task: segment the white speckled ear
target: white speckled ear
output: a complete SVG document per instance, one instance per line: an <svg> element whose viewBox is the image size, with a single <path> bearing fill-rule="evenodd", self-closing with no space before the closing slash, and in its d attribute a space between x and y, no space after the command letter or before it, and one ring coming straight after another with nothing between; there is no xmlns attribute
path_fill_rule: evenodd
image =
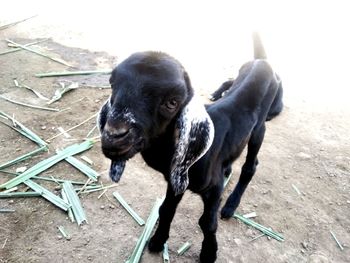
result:
<svg viewBox="0 0 350 263"><path fill-rule="evenodd" d="M173 190L176 195L181 194L185 191L189 184L188 173L188 169L209 150L214 138L214 127L212 121L203 104L198 98L193 97L191 101L186 106L182 111L176 123L175 137L175 150L171 166L171 174L170 179Z"/></svg>

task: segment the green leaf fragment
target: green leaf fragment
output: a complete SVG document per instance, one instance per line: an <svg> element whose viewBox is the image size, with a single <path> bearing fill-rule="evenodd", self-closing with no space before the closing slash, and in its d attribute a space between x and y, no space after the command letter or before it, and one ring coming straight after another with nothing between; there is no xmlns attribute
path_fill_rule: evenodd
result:
<svg viewBox="0 0 350 263"><path fill-rule="evenodd" d="M24 183L28 186L33 190L41 195L41 196L49 201L58 207L65 211L67 211L70 206L68 203L67 203L61 198L57 196L45 188L36 183L31 180L26 180Z"/></svg>
<svg viewBox="0 0 350 263"><path fill-rule="evenodd" d="M71 205L68 209L68 216L71 221L71 222L75 222L75 219L73 213ZM61 192L62 198L66 203L69 203L67 196L64 190L62 188Z"/></svg>
<svg viewBox="0 0 350 263"><path fill-rule="evenodd" d="M37 175L51 167L62 160L72 155L74 155L81 152L86 150L92 147L94 141L88 140L80 144L75 144L70 146L59 152L55 155L38 163L27 170L20 175L1 185L0 184L0 188L4 188L8 189L18 185L19 184Z"/></svg>
<svg viewBox="0 0 350 263"><path fill-rule="evenodd" d="M77 159L74 157L70 156L66 158L65 159L65 160L83 173L87 176L93 181L96 182L98 179L99 174L94 170L90 167Z"/></svg>
<svg viewBox="0 0 350 263"><path fill-rule="evenodd" d="M11 166L15 164L23 161L29 159L35 155L45 151L47 151L47 146L43 146L35 150L18 157L5 163L0 165L0 169L3 169Z"/></svg>
<svg viewBox="0 0 350 263"><path fill-rule="evenodd" d="M79 198L73 187L73 185L69 182L64 182L63 185L63 189L65 192L67 198L72 207L72 211L74 216L79 226L80 225L84 222L87 222L86 216L82 206Z"/></svg>
<svg viewBox="0 0 350 263"><path fill-rule="evenodd" d="M0 199L3 198L15 198L19 197L17 198L24 197L37 197L41 196L41 194L36 192L22 192L6 193L0 192Z"/></svg>
<svg viewBox="0 0 350 263"><path fill-rule="evenodd" d="M79 86L79 84L75 82L68 86L66 86L63 84L62 83L62 87L56 90L52 98L47 103L47 104L51 104L56 101L60 100L64 94L70 91L78 88Z"/></svg>
<svg viewBox="0 0 350 263"><path fill-rule="evenodd" d="M163 263L170 263L170 259L168 249L168 244L166 243L164 244L163 255L162 253L163 257Z"/></svg>
<svg viewBox="0 0 350 263"><path fill-rule="evenodd" d="M0 208L0 213L11 213L16 211L14 209Z"/></svg>
<svg viewBox="0 0 350 263"><path fill-rule="evenodd" d="M67 233L63 226L59 226L58 229L59 231L66 240L71 240L71 236Z"/></svg>
<svg viewBox="0 0 350 263"><path fill-rule="evenodd" d="M109 74L113 71L110 69L101 69L103 70L98 70L80 71L71 71L57 72L53 72L41 73L35 74L35 76L40 78L47 77L51 77L68 76L83 75L102 74Z"/></svg>
<svg viewBox="0 0 350 263"><path fill-rule="evenodd" d="M126 210L140 226L143 226L145 223L143 219L134 211L122 197L118 192L113 192L113 195L118 201Z"/></svg>
<svg viewBox="0 0 350 263"><path fill-rule="evenodd" d="M276 232L275 232L268 228L264 226L259 224L252 220L244 217L241 215L237 213L236 212L233 216L233 217L238 219L244 223L253 227L257 229L263 233L279 241L284 241L284 237L280 234Z"/></svg>
<svg viewBox="0 0 350 263"><path fill-rule="evenodd" d="M182 255L191 247L191 243L187 242L183 244L177 251L178 255Z"/></svg>
<svg viewBox="0 0 350 263"><path fill-rule="evenodd" d="M146 244L149 239L153 229L157 221L159 216L158 212L161 205L164 199L164 198L160 199L157 199L146 222L144 229L130 257L127 262L128 263L138 263L140 260L144 249Z"/></svg>

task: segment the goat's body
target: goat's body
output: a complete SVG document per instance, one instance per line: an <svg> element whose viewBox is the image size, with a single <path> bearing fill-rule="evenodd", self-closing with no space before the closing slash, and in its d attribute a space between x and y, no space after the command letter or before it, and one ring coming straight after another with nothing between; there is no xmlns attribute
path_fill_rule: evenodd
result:
<svg viewBox="0 0 350 263"><path fill-rule="evenodd" d="M215 129L215 135L213 143L205 155L192 165L189 171L189 189L202 197L204 204L204 212L198 223L204 232L204 240L202 245L201 262L213 262L216 258L217 243L215 234L217 227L217 212L223 188L224 177L231 173L231 165L240 155L248 144L248 150L245 164L243 166L239 180L234 190L220 213L223 218L230 218L240 202L242 196L254 173L258 163L257 155L263 140L265 131L265 122L280 113L282 109L282 87L279 79L265 60L255 60L245 64L241 69L238 77L224 97L218 101L205 107L213 122ZM177 205L180 201L182 196L174 196L170 186L170 174L171 158L174 152L172 127L170 126L168 131L151 144L151 147L142 152L143 157L148 165L164 174L165 178L168 182L168 189L166 199L160 210L160 222L158 228L148 247L153 251L160 251L169 234L170 224L174 216Z"/></svg>
<svg viewBox="0 0 350 263"><path fill-rule="evenodd" d="M199 162L216 162L224 168L238 158L249 140L252 133L263 125L270 108L269 106L273 100L276 93L276 83L271 80L274 74L269 66L265 61L260 60L256 60L248 63L244 67L244 75L239 77L234 83L232 89L220 100L208 106L207 110L213 122L216 131L225 131L225 133L220 132L216 132L215 138L211 148L208 153ZM266 85L261 85L262 82Z"/></svg>
<svg viewBox="0 0 350 263"><path fill-rule="evenodd" d="M238 182L221 211L221 218L230 218L239 204L245 190L254 175L258 161L257 156L265 134L265 122L279 114L283 108L282 99L283 92L280 80L265 59L266 55L258 35L254 35L255 60L247 63L242 66L236 79L225 82L214 94L213 99L222 98L204 108L202 104L197 104L193 98L193 90L188 76L179 62L166 54L154 52L136 53L119 65L111 75L112 95L100 111L99 126L102 133L102 150L111 161L110 177L115 181L119 180L125 166L125 162L137 152L141 154L148 165L163 174L168 183L166 197L159 211L159 222L157 230L149 242L148 246L151 252L160 252L169 236L170 226L178 204L181 200L186 187L201 196L205 208L199 222L204 235L200 257L201 262L211 263L215 261L218 248L216 239L217 215L223 189L224 177L230 174L232 165L247 145L247 155Z"/></svg>
<svg viewBox="0 0 350 263"><path fill-rule="evenodd" d="M239 77L235 82L231 90L221 100L207 106L206 109L214 124L215 131L226 131L225 133L215 132L213 144L206 154L189 169L189 179L190 177L189 189L196 193L202 193L214 185L221 185L223 181L223 173L241 154L248 142L253 132L260 129L264 123L271 109L270 107L277 93L278 87L276 80L272 81L275 74L267 63L263 60L255 60L244 65L241 70L244 75ZM164 175L166 180L169 181L171 172L169 169L174 151L173 134L173 125L169 125L168 131L151 143L151 146L141 153L147 164Z"/></svg>

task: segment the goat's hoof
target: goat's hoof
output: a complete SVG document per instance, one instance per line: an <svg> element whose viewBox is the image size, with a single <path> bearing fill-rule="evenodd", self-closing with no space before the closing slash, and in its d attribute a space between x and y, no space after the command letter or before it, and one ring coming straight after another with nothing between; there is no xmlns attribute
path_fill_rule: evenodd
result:
<svg viewBox="0 0 350 263"><path fill-rule="evenodd" d="M160 242L153 237L152 237L149 242L148 244L148 248L150 252L157 253L162 251L164 247L164 243Z"/></svg>
<svg viewBox="0 0 350 263"><path fill-rule="evenodd" d="M209 95L209 100L213 101L213 102L218 100L220 97L211 95L210 97Z"/></svg>
<svg viewBox="0 0 350 263"><path fill-rule="evenodd" d="M228 207L224 206L221 211L221 218L224 219L228 219L232 217L234 213L234 210L236 210L232 207Z"/></svg>

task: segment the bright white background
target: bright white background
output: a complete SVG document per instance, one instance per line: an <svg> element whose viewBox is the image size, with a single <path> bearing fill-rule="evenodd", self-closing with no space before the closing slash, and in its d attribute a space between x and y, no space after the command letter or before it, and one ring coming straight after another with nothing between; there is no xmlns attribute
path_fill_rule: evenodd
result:
<svg viewBox="0 0 350 263"><path fill-rule="evenodd" d="M0 20L2 24L38 14L35 18L16 26L17 33L27 38L50 37L61 44L99 51L105 51L117 56L120 60L135 51L148 50L159 50L167 52L180 60L188 71L195 87L212 91L228 77L235 76L241 64L252 58L251 30L260 30L270 61L281 76L285 87L285 100L292 105L303 103L309 106L330 111L349 109L349 98L350 24L349 1L343 1L208 1L62 1L5 1L0 11ZM0 33L2 38L11 36L5 31Z"/></svg>

